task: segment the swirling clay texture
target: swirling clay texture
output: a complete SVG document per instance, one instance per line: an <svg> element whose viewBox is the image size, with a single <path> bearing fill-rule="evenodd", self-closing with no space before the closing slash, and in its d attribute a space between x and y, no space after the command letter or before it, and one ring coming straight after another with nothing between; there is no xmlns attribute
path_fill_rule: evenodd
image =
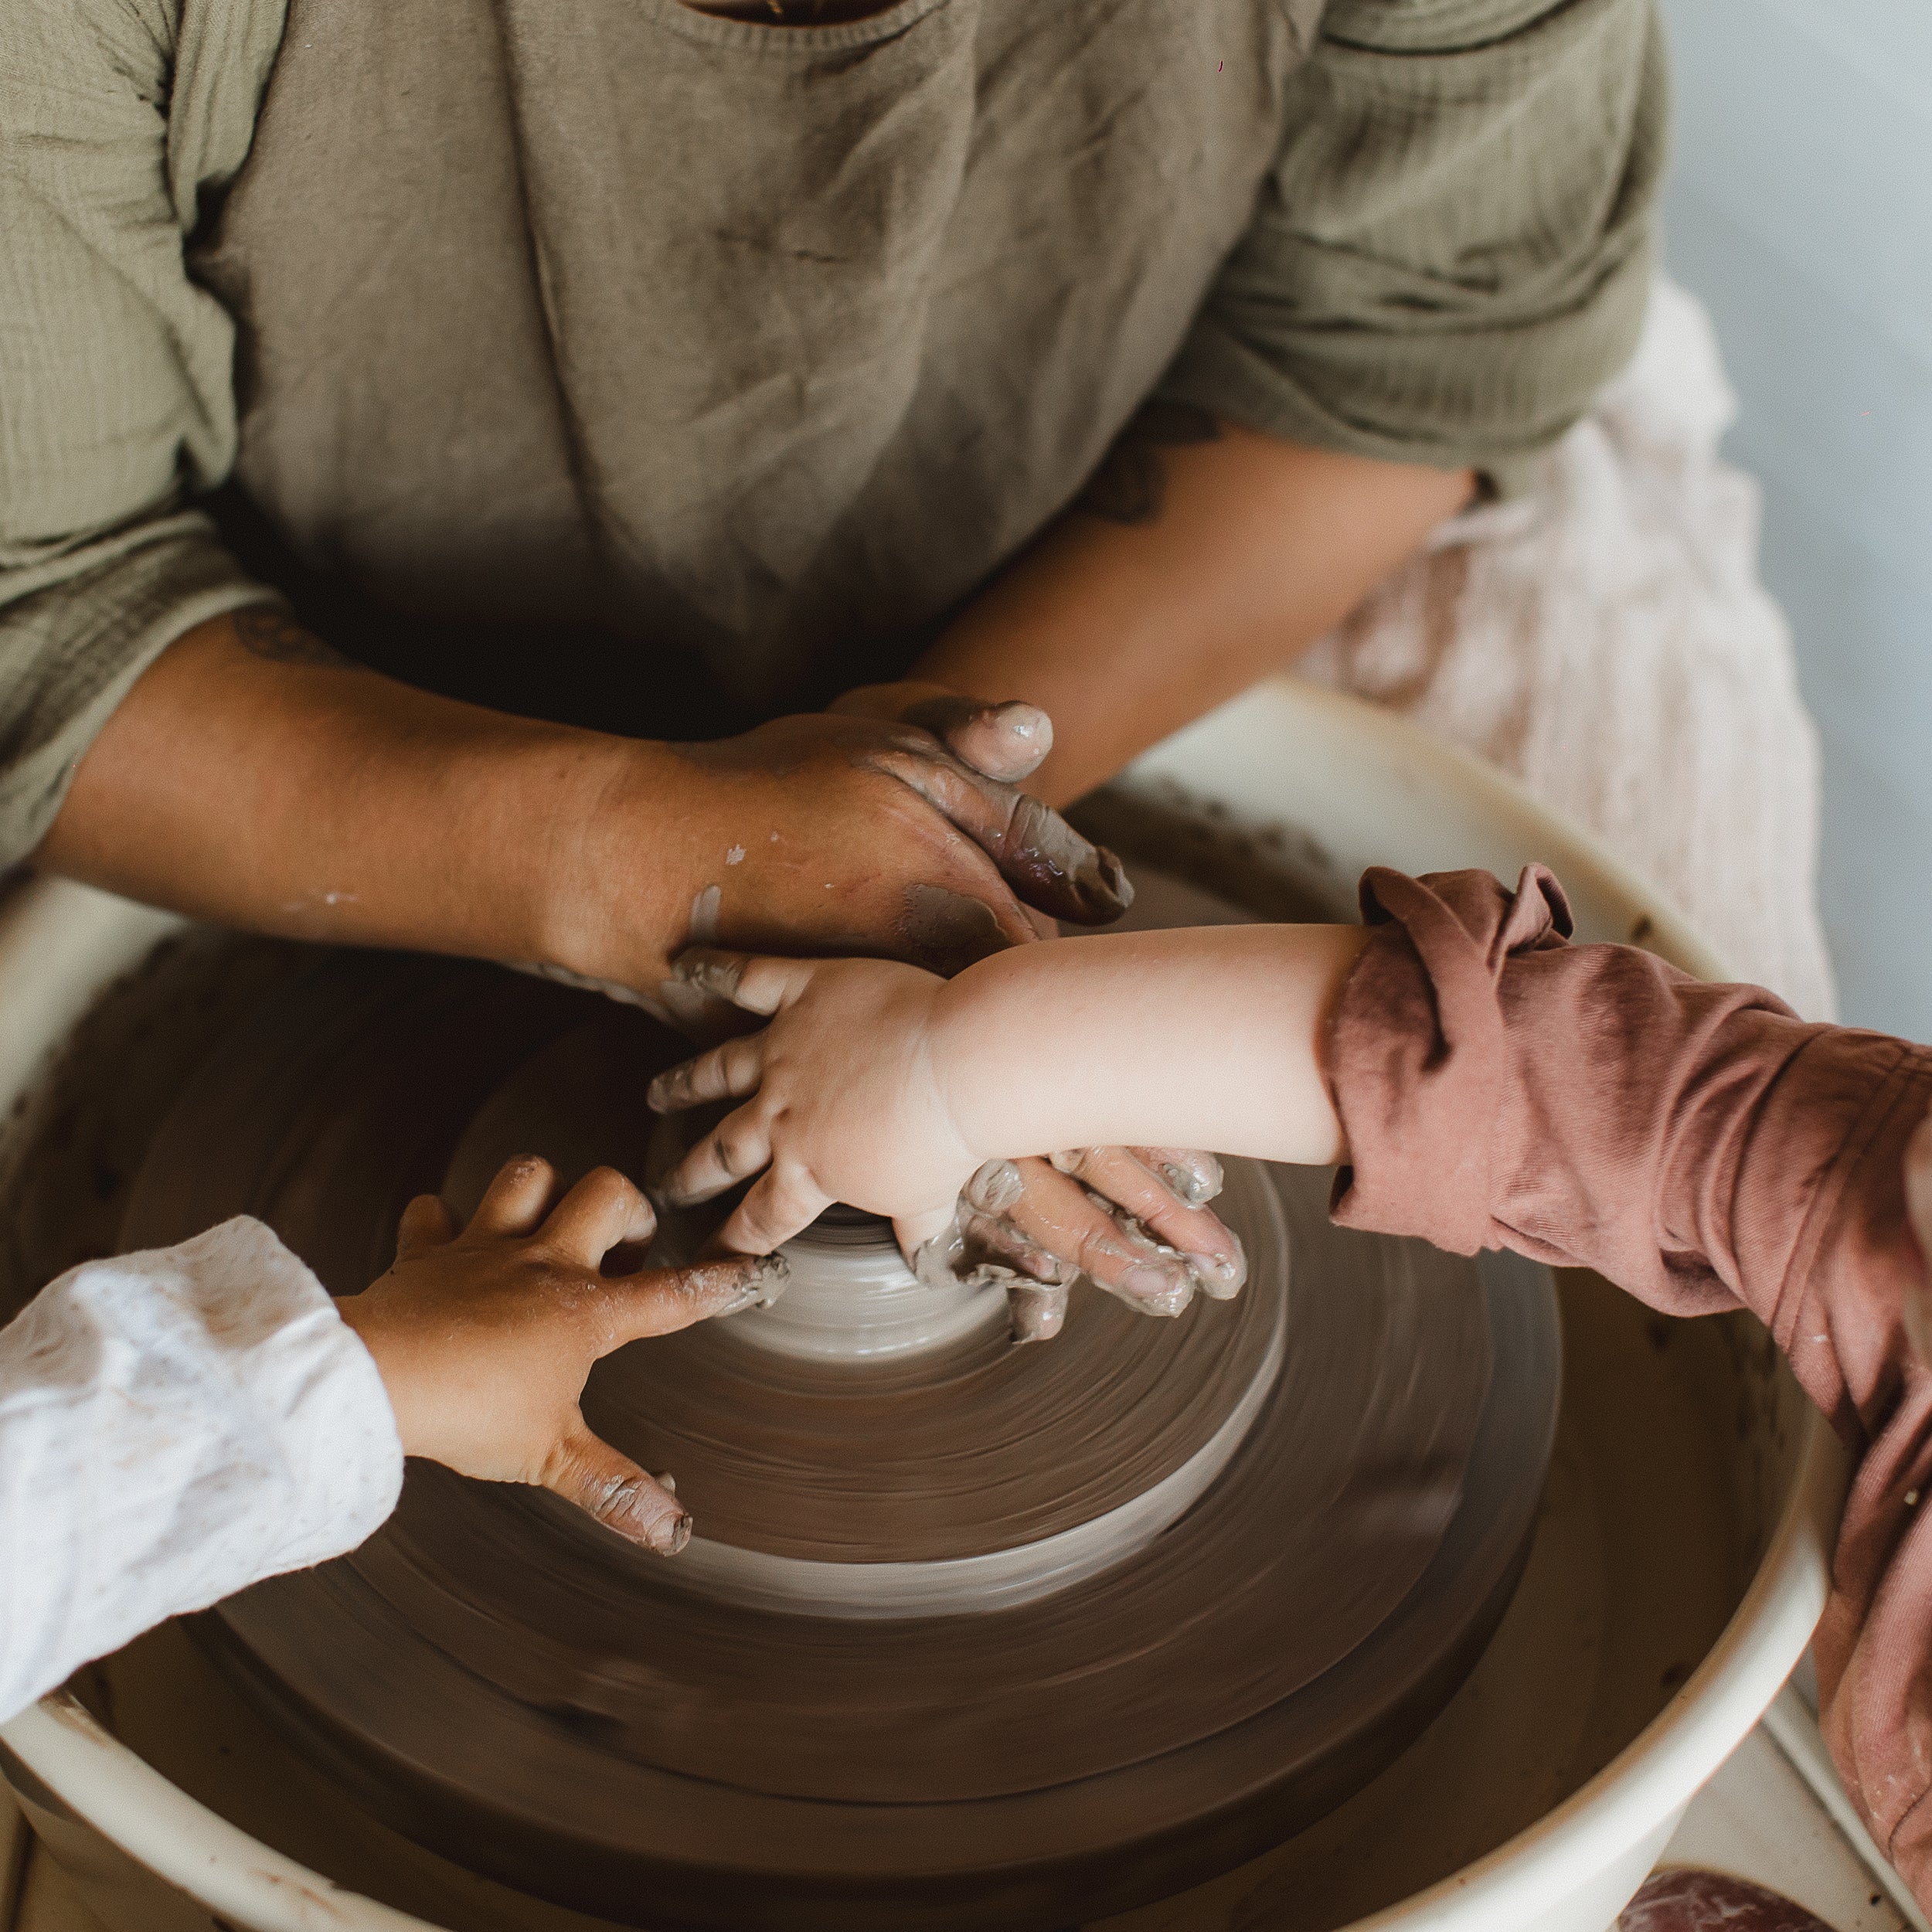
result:
<svg viewBox="0 0 1932 1932"><path fill-rule="evenodd" d="M1485 1279L1470 1263L1328 1226L1325 1176L1250 1167L1230 1188L1230 1216L1262 1264L1241 1297L1159 1323L1083 1289L1057 1341L1015 1351L988 1327L941 1348L867 1363L787 1357L733 1335L728 1321L623 1351L599 1367L584 1403L591 1425L651 1468L675 1471L702 1546L753 1566L942 1564L1027 1549L1121 1509L1191 1465L1249 1403L1217 1475L1175 1520L1134 1531L1107 1567L1004 1608L832 1616L747 1600L727 1574L636 1553L546 1495L412 1465L397 1515L352 1556L250 1590L202 1620L202 1634L267 1713L400 1829L515 1886L624 1923L797 1927L1053 1927L1160 1896L1247 1855L1346 1797L1421 1728L1472 1665L1514 1586L1547 1457L1557 1365L1553 1301L1536 1270ZM572 1173L602 1159L639 1173L650 1131L641 1094L680 1046L642 1015L515 976L448 962L341 953L272 993L202 1065L154 1142L130 1202L127 1244L168 1242L240 1210L261 1214L341 1293L380 1272L403 1200L429 1187L466 1208L503 1155L536 1147Z"/></svg>

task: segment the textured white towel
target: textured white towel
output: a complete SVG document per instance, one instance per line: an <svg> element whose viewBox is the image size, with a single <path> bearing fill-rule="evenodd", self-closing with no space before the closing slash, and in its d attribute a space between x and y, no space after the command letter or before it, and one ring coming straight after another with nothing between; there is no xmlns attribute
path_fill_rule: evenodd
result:
<svg viewBox="0 0 1932 1932"><path fill-rule="evenodd" d="M0 1721L10 1716L84 1663L172 1615L201 1608L266 1576L323 1560L357 1545L389 1515L400 1492L403 1457L376 1366L311 1273L260 1222L240 1217L178 1247L86 1264L59 1277L0 1334Z"/></svg>
<svg viewBox="0 0 1932 1932"><path fill-rule="evenodd" d="M1380 703L1512 773L1540 798L1589 829L1679 909L1696 907L1696 924L1737 975L1771 987L1809 1018L1832 1017L1836 998L1815 899L1820 784L1815 731L1798 696L1788 629L1756 576L1759 496L1753 481L1718 457L1718 442L1736 411L1708 316L1685 291L1660 281L1633 365L1551 454L1534 497L1459 517L1304 661L1304 675Z"/></svg>

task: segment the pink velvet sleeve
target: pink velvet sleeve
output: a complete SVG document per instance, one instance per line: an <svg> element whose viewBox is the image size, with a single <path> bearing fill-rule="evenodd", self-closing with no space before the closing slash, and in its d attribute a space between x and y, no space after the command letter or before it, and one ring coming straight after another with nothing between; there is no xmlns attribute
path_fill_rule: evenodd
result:
<svg viewBox="0 0 1932 1932"><path fill-rule="evenodd" d="M1339 994L1324 1041L1325 1067L1350 1153L1335 1188L1334 1218L1350 1226L1423 1236L1458 1252L1505 1247L1553 1264L1593 1268L1655 1308L1682 1315L1747 1307L1767 1323L1804 1386L1859 1458L1835 1557L1832 1594L1816 1641L1826 1736L1876 1838L1929 1907L1932 1902L1932 1370L1909 1341L1907 1308L1929 1287L1903 1199L1903 1148L1932 1103L1932 1050L1879 1034L1804 1022L1761 988L1702 984L1631 946L1570 945L1569 907L1554 877L1532 866L1512 893L1488 873L1366 874L1360 896L1373 935Z"/></svg>

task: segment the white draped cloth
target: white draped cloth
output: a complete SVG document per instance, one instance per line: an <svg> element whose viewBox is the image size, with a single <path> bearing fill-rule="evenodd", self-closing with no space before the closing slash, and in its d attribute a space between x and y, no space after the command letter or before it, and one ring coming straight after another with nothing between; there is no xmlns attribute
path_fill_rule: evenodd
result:
<svg viewBox="0 0 1932 1932"><path fill-rule="evenodd" d="M1302 675L1372 701L1505 769L1542 801L1587 829L1679 910L1696 906L1695 925L1736 976L1769 986L1809 1019L1833 1017L1836 997L1816 902L1820 766L1815 729L1799 698L1788 628L1757 576L1757 485L1717 453L1736 409L1707 315L1682 289L1660 281L1633 365L1549 456L1535 495L1458 517L1304 660Z"/></svg>

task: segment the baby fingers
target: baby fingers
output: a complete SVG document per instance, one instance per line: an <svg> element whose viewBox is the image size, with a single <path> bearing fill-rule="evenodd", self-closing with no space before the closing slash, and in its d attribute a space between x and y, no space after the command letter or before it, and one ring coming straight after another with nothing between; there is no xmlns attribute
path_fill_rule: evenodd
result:
<svg viewBox="0 0 1932 1932"><path fill-rule="evenodd" d="M772 1152L769 1125L752 1105L736 1110L689 1151L667 1177L659 1189L662 1199L672 1207L683 1208L707 1201L762 1171L770 1162Z"/></svg>
<svg viewBox="0 0 1932 1932"><path fill-rule="evenodd" d="M764 1032L736 1037L656 1076L647 1092L647 1104L654 1111L666 1114L727 1099L743 1099L757 1090L764 1074L767 1036Z"/></svg>
<svg viewBox="0 0 1932 1932"><path fill-rule="evenodd" d="M775 1249L809 1226L831 1203L831 1199L802 1173L789 1168L774 1168L751 1189L715 1239L716 1247L743 1254L770 1257Z"/></svg>

